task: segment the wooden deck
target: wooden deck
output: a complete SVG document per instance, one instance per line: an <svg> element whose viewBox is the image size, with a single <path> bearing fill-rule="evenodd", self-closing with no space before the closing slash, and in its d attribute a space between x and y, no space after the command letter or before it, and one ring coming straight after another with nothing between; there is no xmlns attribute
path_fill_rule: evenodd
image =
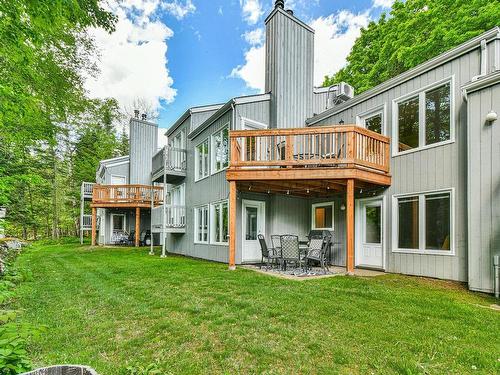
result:
<svg viewBox="0 0 500 375"><path fill-rule="evenodd" d="M230 184L230 218L229 263L230 269L234 269L235 263L236 235L236 200L237 190L271 194L283 194L304 197L326 197L339 193L346 194L347 218L347 272L354 272L354 198L356 189L367 189L391 186L390 163L390 138L369 130L353 125L340 125L324 127L230 131L230 164L225 176Z"/></svg>
<svg viewBox="0 0 500 375"><path fill-rule="evenodd" d="M92 239L92 245L96 245L97 217L97 208L129 208L135 210L135 246L139 247L140 225L140 208L151 209L160 205L163 203L163 188L149 185L104 185L94 184L92 192L92 201L91 205L92 211L91 223Z"/></svg>
<svg viewBox="0 0 500 375"><path fill-rule="evenodd" d="M93 188L92 200L91 207L102 208L134 208L138 207L143 208L151 208L151 204L153 203L153 207L161 205L163 200L163 187L144 185L102 185L96 184Z"/></svg>

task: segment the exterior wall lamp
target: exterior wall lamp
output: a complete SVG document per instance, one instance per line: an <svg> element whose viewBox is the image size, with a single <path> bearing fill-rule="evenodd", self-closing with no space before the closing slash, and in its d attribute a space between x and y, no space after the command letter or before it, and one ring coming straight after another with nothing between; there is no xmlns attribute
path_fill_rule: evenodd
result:
<svg viewBox="0 0 500 375"><path fill-rule="evenodd" d="M491 125L492 123L498 119L498 115L495 111L491 110L489 110L491 111L487 114L485 119L487 123Z"/></svg>

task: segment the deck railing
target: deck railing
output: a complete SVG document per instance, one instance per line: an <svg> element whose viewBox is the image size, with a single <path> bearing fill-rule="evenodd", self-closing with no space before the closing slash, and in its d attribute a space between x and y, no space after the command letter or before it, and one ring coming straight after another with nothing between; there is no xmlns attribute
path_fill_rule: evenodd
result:
<svg viewBox="0 0 500 375"><path fill-rule="evenodd" d="M82 182L81 189L81 193L83 197L87 198L91 198L92 196L92 194L94 183L86 182Z"/></svg>
<svg viewBox="0 0 500 375"><path fill-rule="evenodd" d="M184 228L186 224L186 211L185 206L177 205L166 206L166 228Z"/></svg>
<svg viewBox="0 0 500 375"><path fill-rule="evenodd" d="M153 174L155 174L162 170L165 163L167 170L171 171L184 172L186 171L186 149L174 148L169 146L165 146L160 150L153 156L152 163L152 168ZM166 164L164 158L166 154Z"/></svg>
<svg viewBox="0 0 500 375"><path fill-rule="evenodd" d="M250 130L230 131L231 149L230 168L285 167L291 168L308 167L348 167L359 166L386 173L389 173L390 155L390 139L378 133L357 126L347 125L338 126L305 128Z"/></svg>
<svg viewBox="0 0 500 375"><path fill-rule="evenodd" d="M151 200L153 200L153 205L156 206L161 204L163 200L163 187L144 185L100 185L96 184L93 188L93 192L92 203L110 204L114 203L136 205L151 204Z"/></svg>

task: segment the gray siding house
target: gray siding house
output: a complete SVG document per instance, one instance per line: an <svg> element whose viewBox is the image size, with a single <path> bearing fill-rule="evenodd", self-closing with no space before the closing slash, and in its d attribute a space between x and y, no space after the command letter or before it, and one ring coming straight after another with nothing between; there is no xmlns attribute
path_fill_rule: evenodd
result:
<svg viewBox="0 0 500 375"><path fill-rule="evenodd" d="M256 234L263 233L271 246L271 235L292 234L305 238L313 228L333 232L334 242L330 262L351 270L356 267L466 282L472 290L490 292L494 291L493 256L500 254L500 124L495 115L500 112L500 28L495 28L359 95L355 95L348 84L340 83L329 88L313 88L314 30L297 18L278 1L266 20L266 93L234 98L225 103L196 107L187 110L167 131L168 145L157 152L154 124L136 119L131 120L131 152L129 156L101 162L94 189L99 186L143 184L140 228L152 230L155 243L162 244L168 252L227 263L232 267L238 264L259 262L261 257ZM136 210L115 206L122 201L115 199L114 206L93 205L100 219L98 243L111 243L112 228L122 227L129 231L136 227ZM124 214L124 223L113 217Z"/></svg>

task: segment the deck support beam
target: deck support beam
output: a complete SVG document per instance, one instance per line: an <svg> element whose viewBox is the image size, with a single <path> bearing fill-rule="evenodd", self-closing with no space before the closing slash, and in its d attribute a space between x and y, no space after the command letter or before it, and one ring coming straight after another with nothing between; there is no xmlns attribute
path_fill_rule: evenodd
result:
<svg viewBox="0 0 500 375"><path fill-rule="evenodd" d="M136 207L135 214L135 247L139 247L140 233L140 208L138 207Z"/></svg>
<svg viewBox="0 0 500 375"><path fill-rule="evenodd" d="M354 179L347 179L347 192L346 196L347 216L347 250L346 259L347 273L351 274L354 270L354 256L355 238L354 227L355 223L354 216L355 216L354 209Z"/></svg>
<svg viewBox="0 0 500 375"><path fill-rule="evenodd" d="M236 270L235 263L236 239L236 214L237 196L236 181L230 181L229 204L229 270Z"/></svg>
<svg viewBox="0 0 500 375"><path fill-rule="evenodd" d="M94 246L96 245L96 238L97 214L97 210L94 206L92 209L91 234L91 245Z"/></svg>

